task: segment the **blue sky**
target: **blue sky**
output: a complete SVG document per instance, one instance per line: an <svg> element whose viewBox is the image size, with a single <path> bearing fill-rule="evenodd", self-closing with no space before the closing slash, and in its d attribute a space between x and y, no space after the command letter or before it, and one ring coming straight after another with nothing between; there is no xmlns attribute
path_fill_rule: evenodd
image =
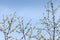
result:
<svg viewBox="0 0 60 40"><path fill-rule="evenodd" d="M35 21L40 20L38 19L42 17L42 13L46 12L45 11L44 9L46 9L44 7L49 0L0 0L0 18L2 18L2 15L6 15L13 14L16 10L16 16L19 17L23 17L27 20L28 19L32 19L32 22L37 22ZM60 0L53 0L55 8L56 7L59 5L60 5ZM56 15L58 15L59 12L60 14L59 10L58 10ZM59 7L59 9L60 9L60 8ZM57 17L58 16L56 16L56 17ZM1 38L1 37L0 36L0 38ZM60 16L60 15L59 15L59 16Z"/></svg>
<svg viewBox="0 0 60 40"><path fill-rule="evenodd" d="M39 18L40 16L44 11L44 7L49 0L0 0L0 12L1 14L5 14L5 15L9 13L10 14L14 13L16 10L16 15L21 16L32 18ZM59 0L56 1L54 0L55 4L55 5L59 5L60 4L56 4L60 2Z"/></svg>
<svg viewBox="0 0 60 40"><path fill-rule="evenodd" d="M45 7L43 7L46 3L46 1L44 2L45 4L43 4L43 1L45 0L12 0L14 1L10 0L4 0L6 1L2 0L1 2L0 0L0 8L2 13L6 14L10 13L9 14L12 12L12 14L15 10L17 15L27 17L39 17L41 12L43 11L41 10ZM2 12L2 11L3 11L4 12ZM19 14L20 14L21 15L19 15Z"/></svg>

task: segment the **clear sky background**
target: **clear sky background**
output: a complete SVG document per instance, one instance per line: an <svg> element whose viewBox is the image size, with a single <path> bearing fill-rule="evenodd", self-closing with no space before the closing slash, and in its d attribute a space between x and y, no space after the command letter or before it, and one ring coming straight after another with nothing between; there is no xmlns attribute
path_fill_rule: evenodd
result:
<svg viewBox="0 0 60 40"><path fill-rule="evenodd" d="M45 10L44 6L48 4L46 3L50 0L0 0L0 20L2 17L2 15L6 15L13 14L16 10L16 16L19 17L24 17L26 19L32 19L32 22L37 22L37 20L38 20L42 17L42 13L46 12L45 11ZM60 0L53 0L55 8L56 7L59 5L60 5ZM58 10L56 15L58 15L60 12L60 10ZM2 40L4 39L1 39L2 34L1 36L0 34L0 39ZM56 17L57 19L57 16Z"/></svg>

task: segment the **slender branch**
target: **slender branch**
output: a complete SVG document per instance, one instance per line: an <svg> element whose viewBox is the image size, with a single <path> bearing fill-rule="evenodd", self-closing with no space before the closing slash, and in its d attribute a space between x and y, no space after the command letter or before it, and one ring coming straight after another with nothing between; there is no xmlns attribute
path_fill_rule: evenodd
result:
<svg viewBox="0 0 60 40"><path fill-rule="evenodd" d="M53 2L51 0L50 5L51 3L52 14L53 18L52 16L53 22L53 40L55 40L55 18L54 11Z"/></svg>

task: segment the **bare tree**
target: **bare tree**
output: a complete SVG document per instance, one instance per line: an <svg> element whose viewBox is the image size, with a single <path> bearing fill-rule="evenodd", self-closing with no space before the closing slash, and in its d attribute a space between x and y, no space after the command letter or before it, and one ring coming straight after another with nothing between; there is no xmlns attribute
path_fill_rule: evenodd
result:
<svg viewBox="0 0 60 40"><path fill-rule="evenodd" d="M34 26L33 27L30 19L26 24L27 25L24 25L24 21L22 17L20 21L20 17L18 20L19 20L20 26L18 29L18 30L15 31L18 32L20 35L22 33L23 34L21 38L20 36L20 40L31 40L32 38L37 39L36 37L37 35L33 35L33 33L32 33L34 30L34 28L36 32L36 29L38 31ZM34 33L36 34L38 32ZM27 37L28 37L28 38L27 39Z"/></svg>
<svg viewBox="0 0 60 40"><path fill-rule="evenodd" d="M47 15L45 16L44 12L43 15L43 19L41 19L41 21L42 23L40 24L44 24L46 26L45 29L50 36L48 37L50 37L49 40L60 40L59 37L60 37L59 34L60 36L59 32L60 33L58 28L60 27L57 25L60 25L59 23L60 23L59 21L60 19L59 17L58 22L55 17L56 12L55 14L56 10L60 7L59 6L56 8L54 8L54 4L53 4L52 0L50 0L48 3L48 7L46 7ZM50 9L49 7L50 4ZM52 18L52 19L51 20L51 18ZM56 23L56 21L57 21L57 22ZM58 32L58 33L57 34L57 32Z"/></svg>
<svg viewBox="0 0 60 40"><path fill-rule="evenodd" d="M16 20L18 22L16 19L15 15L11 16L10 14L10 16L6 16L6 18L3 16L2 22L0 22L0 32L1 30L4 34L4 38L6 39L3 40L9 40L11 37L11 40L15 39L17 38L13 38L12 36L9 35L13 32L15 31L13 30L16 30L18 28L19 24L18 24L14 26L12 26L14 22L15 24Z"/></svg>
<svg viewBox="0 0 60 40"><path fill-rule="evenodd" d="M60 27L59 26L60 26L60 18L57 21L55 15L56 10L59 8L60 6L57 7L57 8L54 8L54 4L53 4L53 1L51 0L48 2L48 7L45 7L46 8L46 11L47 13L46 13L47 15L45 15L45 13L43 13L43 18L42 19L40 19L40 23L42 23L40 24L39 27L37 25L32 25L31 20L30 20L26 23L26 22L25 23L23 17L20 18L21 17L17 18L15 17L15 15L12 16L10 15L10 16L8 16L6 18L3 16L2 22L0 22L0 31L2 31L4 35L5 38L5 40L60 40ZM13 37L14 35L11 36L10 34L12 34L13 32L16 32L16 34L22 34L22 35L18 35L20 38L19 39ZM43 28L40 28L40 25L42 24L43 25L45 26ZM45 35L47 35L49 38L45 37ZM46 34L44 35L44 33L43 33L45 31ZM47 33L46 32L47 32ZM49 36L48 36L49 35Z"/></svg>

